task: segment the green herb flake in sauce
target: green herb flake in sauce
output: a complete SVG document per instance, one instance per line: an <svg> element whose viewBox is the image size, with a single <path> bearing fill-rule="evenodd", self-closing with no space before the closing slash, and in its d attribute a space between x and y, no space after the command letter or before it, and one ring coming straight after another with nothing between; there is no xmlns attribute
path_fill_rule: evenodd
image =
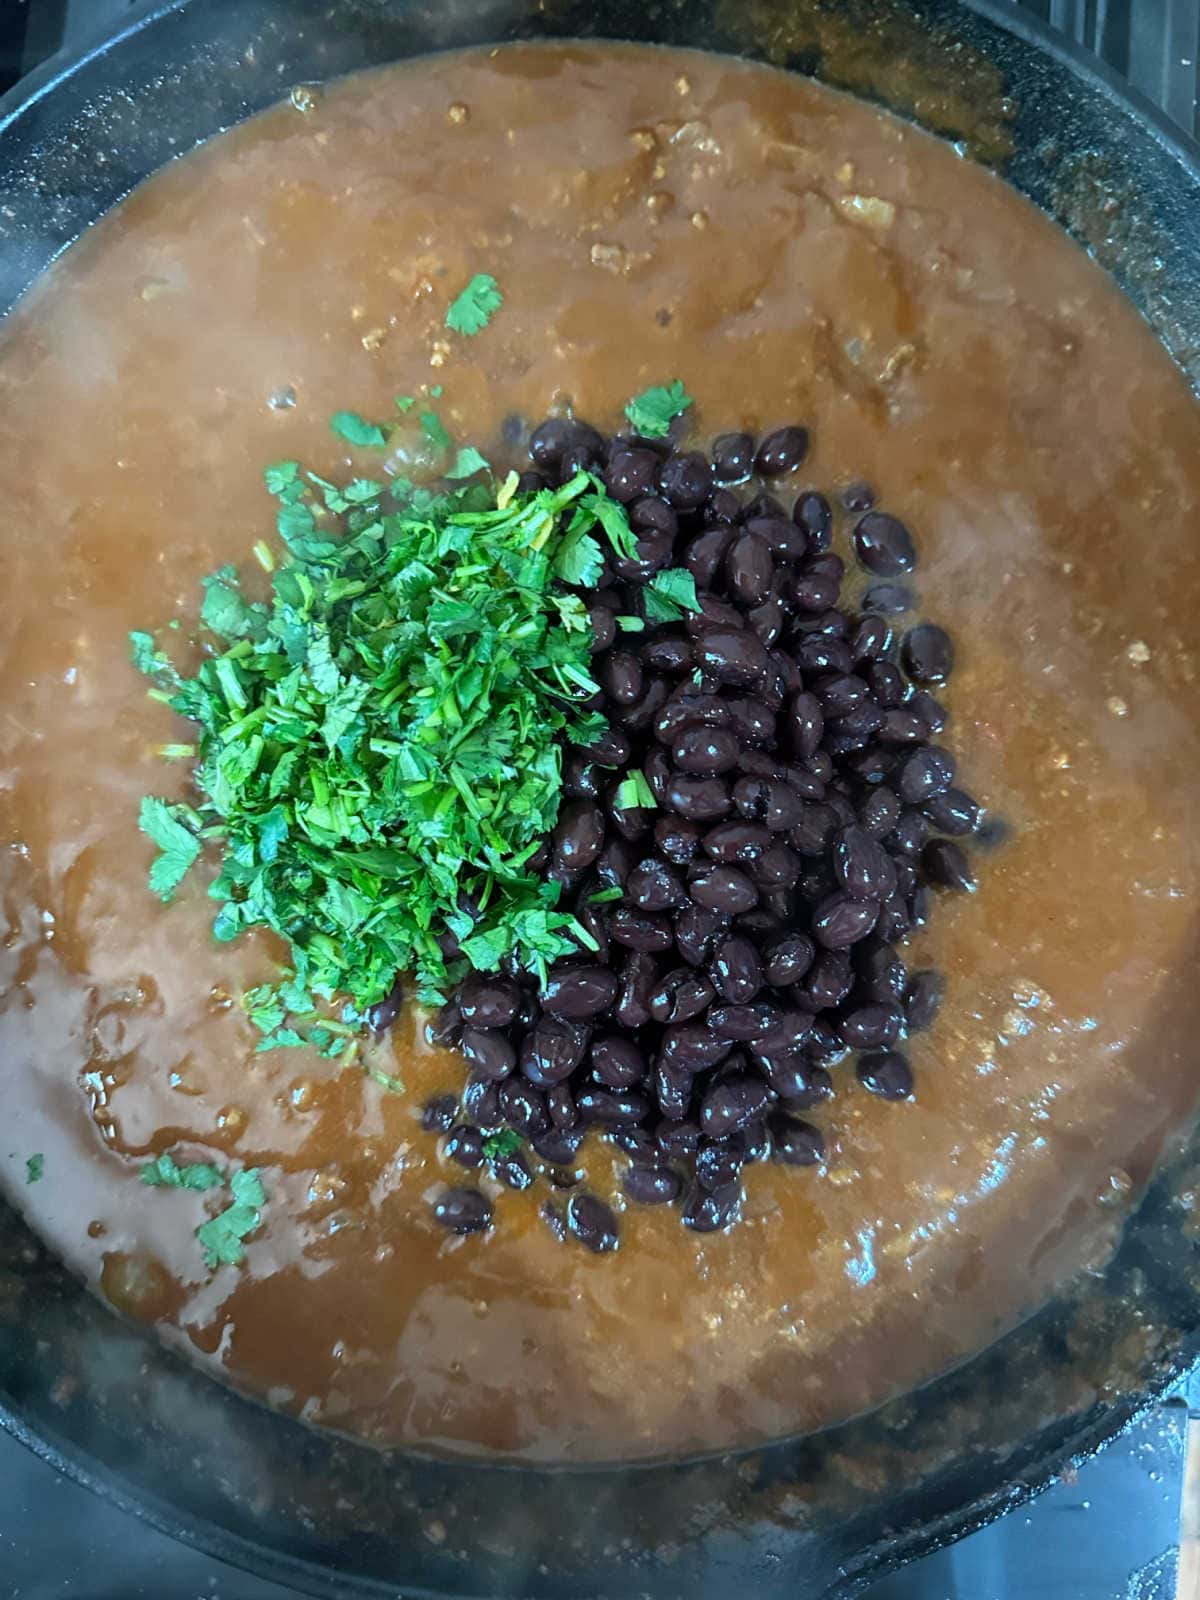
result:
<svg viewBox="0 0 1200 1600"><path fill-rule="evenodd" d="M507 1128L484 1134L482 1141L482 1147L485 1158L490 1162L495 1162L515 1154L521 1149L523 1142L521 1136L511 1129Z"/></svg>
<svg viewBox="0 0 1200 1600"><path fill-rule="evenodd" d="M501 305L503 298L495 278L488 274L475 275L451 304L446 313L445 323L450 330L468 336L474 336L483 330Z"/></svg>
<svg viewBox="0 0 1200 1600"><path fill-rule="evenodd" d="M39 1152L32 1155L26 1160L26 1184L37 1183L43 1176L45 1161L44 1154Z"/></svg>
<svg viewBox="0 0 1200 1600"><path fill-rule="evenodd" d="M659 438L667 435L671 421L690 407L694 402L687 393L681 380L677 379L665 386L652 386L629 401L624 413L637 433L644 438Z"/></svg>
<svg viewBox="0 0 1200 1600"><path fill-rule="evenodd" d="M231 567L214 575L206 589L205 626L212 642L192 678L180 675L145 634L134 641L135 662L159 685L151 693L197 725L196 808L149 797L143 804L141 825L159 847L150 885L167 899L209 841L220 866L207 891L216 906L214 935L224 942L253 927L269 927L288 944L291 959L282 981L250 991L243 1002L267 1049L305 1044L338 1006L357 1033L365 1010L389 992L398 971L416 974L418 998L433 1004L471 968L494 970L510 954L535 974L588 939L572 915L558 907L559 888L530 871L527 862L557 821L564 740L586 745L604 730L604 718L578 704L594 693L587 606L566 584L588 583L602 562L602 541L627 557L637 548L623 510L586 471L559 488L520 493L514 477L381 501L370 479L337 488L285 461L267 469L286 552L270 575L270 599L248 601ZM333 497L344 509L315 523L313 500ZM438 936L455 934L464 954L447 965ZM475 920L461 908L465 899L483 909ZM342 1049L327 1031L319 1035L334 1054Z"/></svg>
<svg viewBox="0 0 1200 1600"><path fill-rule="evenodd" d="M352 445L361 448L381 448L387 444L387 436L384 430L376 424L368 422L356 413L342 410L334 413L330 420L331 431Z"/></svg>
<svg viewBox="0 0 1200 1600"><path fill-rule="evenodd" d="M233 1199L229 1206L196 1229L196 1236L202 1247L206 1266L211 1270L221 1265L239 1266L246 1259L242 1240L261 1224L260 1207L265 1204L266 1196L257 1169L243 1169L233 1174L230 1183Z"/></svg>
<svg viewBox="0 0 1200 1600"><path fill-rule="evenodd" d="M450 435L436 412L427 410L420 413L420 425L425 438L435 449L448 450L452 443Z"/></svg>
<svg viewBox="0 0 1200 1600"><path fill-rule="evenodd" d="M154 1187L173 1187L202 1192L223 1185L225 1179L221 1170L212 1165L204 1163L194 1163L183 1166L178 1166L169 1152L165 1152L142 1168L140 1176L142 1183Z"/></svg>

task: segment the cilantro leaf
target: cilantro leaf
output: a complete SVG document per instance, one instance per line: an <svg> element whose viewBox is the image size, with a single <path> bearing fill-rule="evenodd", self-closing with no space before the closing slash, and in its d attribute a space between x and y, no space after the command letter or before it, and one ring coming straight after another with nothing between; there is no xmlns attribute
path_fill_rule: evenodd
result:
<svg viewBox="0 0 1200 1600"><path fill-rule="evenodd" d="M681 380L677 379L668 385L649 387L626 404L625 414L636 432L644 438L659 438L667 435L671 421L681 414L694 403L687 393Z"/></svg>
<svg viewBox="0 0 1200 1600"><path fill-rule="evenodd" d="M490 463L476 448L467 446L458 450L454 464L444 475L448 480L461 480L472 476L481 471L491 471Z"/></svg>
<svg viewBox="0 0 1200 1600"><path fill-rule="evenodd" d="M44 1176L44 1156L41 1152L31 1155L26 1161L26 1183L31 1184L39 1181Z"/></svg>
<svg viewBox="0 0 1200 1600"><path fill-rule="evenodd" d="M419 418L422 431L425 437L434 448L445 450L450 448L452 439L435 411L427 410L421 412Z"/></svg>
<svg viewBox="0 0 1200 1600"><path fill-rule="evenodd" d="M656 572L642 591L643 607L647 621L653 623L679 620L686 612L699 610L694 576L687 569L673 568Z"/></svg>
<svg viewBox="0 0 1200 1600"><path fill-rule="evenodd" d="M169 1152L163 1152L153 1161L141 1169L141 1181L148 1186L159 1187L177 1187L201 1192L223 1185L225 1180L221 1171L215 1166L204 1163L195 1163L179 1167Z"/></svg>
<svg viewBox="0 0 1200 1600"><path fill-rule="evenodd" d="M202 1247L206 1266L212 1271L220 1265L239 1265L246 1259L242 1241L261 1224L260 1208L267 1200L257 1169L242 1169L234 1174L229 1182L234 1197L231 1204L196 1229L196 1236Z"/></svg>
<svg viewBox="0 0 1200 1600"><path fill-rule="evenodd" d="M342 410L334 413L330 420L330 427L333 432L354 446L362 448L375 447L385 447L388 438L380 426L368 422L356 413Z"/></svg>
<svg viewBox="0 0 1200 1600"><path fill-rule="evenodd" d="M502 303L502 296L495 278L488 274L476 274L451 304L446 313L445 324L452 331L473 337L485 328Z"/></svg>
<svg viewBox="0 0 1200 1600"><path fill-rule="evenodd" d="M173 807L157 797L145 797L140 805L139 827L158 846L161 853L153 862L150 873L150 887L162 900L167 900L200 853L200 840L176 817L182 807Z"/></svg>
<svg viewBox="0 0 1200 1600"><path fill-rule="evenodd" d="M489 1162L494 1162L517 1153L521 1149L522 1137L509 1127L484 1134L482 1141L483 1154Z"/></svg>

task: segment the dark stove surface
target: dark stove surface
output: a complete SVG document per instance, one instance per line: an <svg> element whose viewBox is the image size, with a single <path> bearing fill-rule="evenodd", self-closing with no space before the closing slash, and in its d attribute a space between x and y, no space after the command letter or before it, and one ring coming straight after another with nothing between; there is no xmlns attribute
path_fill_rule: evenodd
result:
<svg viewBox="0 0 1200 1600"><path fill-rule="evenodd" d="M1173 1395L1073 1475L1063 1477L1034 1502L971 1536L873 1585L862 1600L1192 1600L1178 1591L1180 1512L1189 1429L1189 1408L1200 1392ZM298 1592L236 1570L172 1539L82 1490L0 1431L0 1600L299 1600ZM1021 6L1087 49L1093 50L1191 134L1200 135L1200 0L1025 0ZM0 0L0 91L9 87L64 44L71 46L116 27L133 0Z"/></svg>

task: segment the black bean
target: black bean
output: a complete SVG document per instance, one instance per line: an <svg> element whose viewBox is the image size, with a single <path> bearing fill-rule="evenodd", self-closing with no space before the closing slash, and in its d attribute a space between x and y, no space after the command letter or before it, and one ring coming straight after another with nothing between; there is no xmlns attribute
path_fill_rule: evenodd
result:
<svg viewBox="0 0 1200 1600"><path fill-rule="evenodd" d="M504 1081L500 1086L499 1094L501 1112L511 1128L531 1138L537 1136L551 1126L543 1095L522 1076L515 1076Z"/></svg>
<svg viewBox="0 0 1200 1600"><path fill-rule="evenodd" d="M591 649L593 654L597 654L610 648L616 637L616 624L614 615L609 608L594 604L589 610L589 619L591 630Z"/></svg>
<svg viewBox="0 0 1200 1600"><path fill-rule="evenodd" d="M622 769L627 766L631 758L632 746L628 735L619 729L609 726L589 745L581 751L595 766L608 770Z"/></svg>
<svg viewBox="0 0 1200 1600"><path fill-rule="evenodd" d="M878 917L878 906L870 901L856 900L843 893L835 893L821 903L814 914L812 928L814 936L818 943L830 950L845 949L871 932Z"/></svg>
<svg viewBox="0 0 1200 1600"><path fill-rule="evenodd" d="M456 1124L450 1131L446 1139L444 1149L449 1158L468 1168L476 1168L483 1164L483 1141L479 1129L468 1124Z"/></svg>
<svg viewBox="0 0 1200 1600"><path fill-rule="evenodd" d="M901 1100L909 1097L913 1090L913 1075L907 1059L899 1052L891 1050L860 1058L857 1069L859 1079L865 1088L879 1097L890 1100Z"/></svg>
<svg viewBox="0 0 1200 1600"><path fill-rule="evenodd" d="M667 503L656 495L649 495L635 501L628 509L628 516L631 527L639 536L650 534L661 534L675 538L678 527L678 520L675 512Z"/></svg>
<svg viewBox="0 0 1200 1600"><path fill-rule="evenodd" d="M900 520L884 512L870 511L857 523L854 535L855 550L861 564L876 576L895 577L912 571L916 563L916 551L909 531Z"/></svg>
<svg viewBox="0 0 1200 1600"><path fill-rule="evenodd" d="M637 840L650 831L656 818L653 808L634 805L625 805L619 802L620 784L614 784L607 795L607 810L613 826L622 837L629 840Z"/></svg>
<svg viewBox="0 0 1200 1600"><path fill-rule="evenodd" d="M551 468L557 467L565 451L577 441L574 425L570 418L552 417L542 422L531 434L528 446L529 458L539 467Z"/></svg>
<svg viewBox="0 0 1200 1600"><path fill-rule="evenodd" d="M770 1125L774 1153L778 1159L789 1165L808 1166L819 1164L825 1158L825 1140L820 1130L806 1121L781 1113L772 1118Z"/></svg>
<svg viewBox="0 0 1200 1600"><path fill-rule="evenodd" d="M776 430L765 437L755 456L755 468L763 476L770 477L781 476L797 469L807 454L810 436L805 428L795 425L789 425Z"/></svg>
<svg viewBox="0 0 1200 1600"><path fill-rule="evenodd" d="M619 1035L607 1035L593 1043L591 1054L592 1070L598 1080L607 1087L614 1089L626 1089L641 1083L646 1074L647 1064L643 1052L635 1042Z"/></svg>
<svg viewBox="0 0 1200 1600"><path fill-rule="evenodd" d="M705 529L690 542L684 553L684 564L693 577L699 590L711 588L720 569L726 553L734 540L734 529L726 523Z"/></svg>
<svg viewBox="0 0 1200 1600"><path fill-rule="evenodd" d="M483 1128L497 1128L503 1120L499 1101L499 1083L479 1075L472 1075L465 1086L462 1097L462 1107L464 1112Z"/></svg>
<svg viewBox="0 0 1200 1600"><path fill-rule="evenodd" d="M694 1185L686 1201L682 1216L683 1223L696 1232L706 1233L723 1229L735 1220L741 1201L741 1188L736 1181L714 1191L709 1191L699 1184Z"/></svg>
<svg viewBox="0 0 1200 1600"><path fill-rule="evenodd" d="M741 687L751 687L762 677L769 664L766 649L756 635L744 629L712 628L703 633L696 639L693 652L695 662L702 672L711 676L716 682Z"/></svg>
<svg viewBox="0 0 1200 1600"><path fill-rule="evenodd" d="M609 697L622 705L631 705L641 697L644 683L643 667L637 657L627 650L613 650L602 661L598 670L598 680Z"/></svg>
<svg viewBox="0 0 1200 1600"><path fill-rule="evenodd" d="M962 836L972 833L978 826L980 815L980 805L968 794L961 789L951 788L942 794L932 797L922 808L927 818L938 832L954 836Z"/></svg>
<svg viewBox="0 0 1200 1600"><path fill-rule="evenodd" d="M676 774L671 778L666 797L666 805L681 816L698 822L713 821L727 815L732 808L728 785L723 779L716 777L702 778Z"/></svg>
<svg viewBox="0 0 1200 1600"><path fill-rule="evenodd" d="M700 967L706 962L717 938L728 927L728 919L721 914L692 903L678 914L675 925L675 943L683 959L692 967Z"/></svg>
<svg viewBox="0 0 1200 1600"><path fill-rule="evenodd" d="M949 789L955 776L956 764L953 755L942 747L930 745L921 748L905 758L897 773L897 787L900 795L907 805L918 806Z"/></svg>
<svg viewBox="0 0 1200 1600"><path fill-rule="evenodd" d="M803 860L777 837L771 847L749 865L749 875L761 891L790 890L799 880L803 871Z"/></svg>
<svg viewBox="0 0 1200 1600"><path fill-rule="evenodd" d="M602 887L623 887L638 860L642 859L642 854L632 842L617 836L608 842L595 863L596 877Z"/></svg>
<svg viewBox="0 0 1200 1600"><path fill-rule="evenodd" d="M751 909L758 903L758 892L750 878L737 867L716 864L702 868L692 879L688 887L692 898L700 906L732 917Z"/></svg>
<svg viewBox="0 0 1200 1600"><path fill-rule="evenodd" d="M872 695L879 704L886 709L900 704L904 697L906 690L904 679L898 668L889 661L871 660L862 667L862 674Z"/></svg>
<svg viewBox="0 0 1200 1600"><path fill-rule="evenodd" d="M619 1247L619 1229L617 1219L609 1206L590 1193L572 1194L567 1203L567 1227L571 1234L588 1249L597 1253L611 1252Z"/></svg>
<svg viewBox="0 0 1200 1600"><path fill-rule="evenodd" d="M945 729L948 719L948 714L945 708L928 690L917 690L909 702L909 708L920 717L932 734L936 735Z"/></svg>
<svg viewBox="0 0 1200 1600"><path fill-rule="evenodd" d="M642 1204L658 1204L669 1203L677 1198L682 1188L681 1180L677 1174L665 1167L638 1165L630 1165L623 1176L622 1183L624 1191L632 1201Z"/></svg>
<svg viewBox="0 0 1200 1600"><path fill-rule="evenodd" d="M717 522L734 523L740 519L742 509L741 502L730 489L718 487L713 490L703 508L704 519L708 522Z"/></svg>
<svg viewBox="0 0 1200 1600"><path fill-rule="evenodd" d="M834 869L842 889L854 900L880 900L890 893L895 883L894 872L881 845L859 826L851 825L839 831L834 841L833 852Z"/></svg>
<svg viewBox="0 0 1200 1600"><path fill-rule="evenodd" d="M808 556L810 548L807 534L793 521L781 515L752 518L744 524L745 532L764 539L774 559L791 564L797 564Z"/></svg>
<svg viewBox="0 0 1200 1600"><path fill-rule="evenodd" d="M675 865L685 865L693 859L699 846L703 831L699 823L672 815L659 818L655 825L654 836L656 847L667 860Z"/></svg>
<svg viewBox="0 0 1200 1600"><path fill-rule="evenodd" d="M879 731L880 739L890 744L920 743L928 738L929 731L923 720L907 706L899 705L887 708Z"/></svg>
<svg viewBox="0 0 1200 1600"><path fill-rule="evenodd" d="M763 980L762 965L756 948L752 942L741 934L733 933L723 938L718 946L713 960L712 975L716 986L724 1000L733 1005L744 1005L753 1000L762 988Z"/></svg>
<svg viewBox="0 0 1200 1600"><path fill-rule="evenodd" d="M658 805L665 803L672 773L670 758L660 745L655 744L643 760L642 770Z"/></svg>
<svg viewBox="0 0 1200 1600"><path fill-rule="evenodd" d="M635 1125L625 1125L606 1129L606 1136L620 1150L637 1158L657 1163L658 1159L658 1151L653 1136L646 1128Z"/></svg>
<svg viewBox="0 0 1200 1600"><path fill-rule="evenodd" d="M755 447L750 435L743 433L729 433L718 436L713 442L711 452L713 475L718 484L742 483L750 476L754 462Z"/></svg>
<svg viewBox="0 0 1200 1600"><path fill-rule="evenodd" d="M442 1094L427 1101L422 1109L420 1121L423 1129L430 1132L446 1132L453 1126L458 1112L458 1100L454 1094Z"/></svg>
<svg viewBox="0 0 1200 1600"><path fill-rule="evenodd" d="M902 659L909 676L919 683L941 683L950 676L954 665L954 648L951 637L940 627L927 621L917 625L906 634L902 647Z"/></svg>
<svg viewBox="0 0 1200 1600"><path fill-rule="evenodd" d="M770 648L779 638L783 630L784 618L783 610L777 598L769 596L762 604L750 610L747 617L751 629L764 645Z"/></svg>
<svg viewBox="0 0 1200 1600"><path fill-rule="evenodd" d="M603 814L598 805L591 801L578 800L563 807L552 836L556 861L570 871L579 871L595 862L604 844L605 828Z"/></svg>
<svg viewBox="0 0 1200 1600"><path fill-rule="evenodd" d="M662 1154L669 1159L678 1160L695 1154L700 1142L700 1130L697 1122L681 1121L660 1123L655 1133L655 1142Z"/></svg>
<svg viewBox="0 0 1200 1600"><path fill-rule="evenodd" d="M776 988L787 988L801 981L812 965L815 955L815 947L812 940L803 934L790 934L767 946L764 955L763 975L768 984Z"/></svg>
<svg viewBox="0 0 1200 1600"><path fill-rule="evenodd" d="M913 609L915 603L912 590L906 585L897 583L880 583L871 586L866 590L861 601L862 609L866 612L887 615L900 615Z"/></svg>
<svg viewBox="0 0 1200 1600"><path fill-rule="evenodd" d="M806 805L801 820L788 831L788 841L802 856L819 857L824 854L839 821L838 814L827 804L815 803Z"/></svg>
<svg viewBox="0 0 1200 1600"><path fill-rule="evenodd" d="M392 1026L399 1016L403 1006L404 990L402 980L396 979L386 995L374 1004L368 1007L364 1014L365 1025L374 1033L382 1034Z"/></svg>
<svg viewBox="0 0 1200 1600"><path fill-rule="evenodd" d="M672 744L684 729L691 726L702 726L720 728L728 726L730 722L729 710L725 701L716 695L692 689L681 689L673 694L656 719L654 727L655 737L665 744Z"/></svg>
<svg viewBox="0 0 1200 1600"><path fill-rule="evenodd" d="M877 936L890 943L896 942L906 937L911 930L912 926L910 907L898 893L882 905L876 927ZM918 893L925 894L923 887Z"/></svg>
<svg viewBox="0 0 1200 1600"><path fill-rule="evenodd" d="M891 1004L900 1001L904 995L908 979L907 969L903 960L892 945L884 941L876 934L855 947L853 960L858 979L855 993L871 1001Z"/></svg>
<svg viewBox="0 0 1200 1600"><path fill-rule="evenodd" d="M921 855L922 866L931 881L939 886L953 890L970 892L976 888L976 880L963 850L950 839L935 839L925 846Z"/></svg>
<svg viewBox="0 0 1200 1600"><path fill-rule="evenodd" d="M810 549L814 554L828 550L832 537L832 513L829 503L823 495L814 491L808 491L797 498L793 510L793 520L806 534Z"/></svg>
<svg viewBox="0 0 1200 1600"><path fill-rule="evenodd" d="M870 511L875 502L875 495L871 486L860 480L856 480L843 487L839 495L842 504L847 511L852 512Z"/></svg>
<svg viewBox="0 0 1200 1600"><path fill-rule="evenodd" d="M648 1005L649 997L657 978L657 965L650 953L634 952L628 958L621 972L621 989L614 1013L615 1019L621 1027L633 1031L650 1020Z"/></svg>
<svg viewBox="0 0 1200 1600"><path fill-rule="evenodd" d="M613 451L603 477L610 495L622 503L628 503L653 491L660 458L652 450L633 447Z"/></svg>
<svg viewBox="0 0 1200 1600"><path fill-rule="evenodd" d="M572 751L565 757L563 775L563 794L572 799L587 799L594 800L599 796L601 787L601 771L587 756L583 751Z"/></svg>
<svg viewBox="0 0 1200 1600"><path fill-rule="evenodd" d="M670 694L670 685L664 677L656 676L646 682L640 699L632 706L625 708L615 708L615 714L619 718L624 729L636 733L642 733L650 729L667 702Z"/></svg>
<svg viewBox="0 0 1200 1600"><path fill-rule="evenodd" d="M731 730L744 745L755 746L773 742L776 728L776 715L759 699L747 696L731 695L726 700Z"/></svg>
<svg viewBox="0 0 1200 1600"><path fill-rule="evenodd" d="M769 1083L784 1104L797 1109L806 1109L834 1097L834 1088L832 1078L826 1069L797 1051L765 1056L762 1065Z"/></svg>
<svg viewBox="0 0 1200 1600"><path fill-rule="evenodd" d="M433 1213L437 1222L455 1234L464 1235L484 1230L490 1225L492 1214L491 1204L479 1191L464 1188L450 1188L443 1192L434 1204Z"/></svg>
<svg viewBox="0 0 1200 1600"><path fill-rule="evenodd" d="M820 704L824 717L843 717L862 705L870 697L864 680L853 674L829 674L813 679L810 686Z"/></svg>
<svg viewBox="0 0 1200 1600"><path fill-rule="evenodd" d="M891 788L881 784L873 789L862 802L859 815L861 826L873 838L879 840L885 838L897 824L901 813L900 799Z"/></svg>
<svg viewBox="0 0 1200 1600"><path fill-rule="evenodd" d="M680 908L688 903L688 895L678 875L665 863L655 858L647 858L634 868L627 880L627 892L640 910L654 912ZM668 948L668 945L655 945L648 948ZM618 942L627 943L626 939L618 938Z"/></svg>
<svg viewBox="0 0 1200 1600"><path fill-rule="evenodd" d="M542 489L550 486L549 480L540 473L532 470L527 470L519 473L517 485L518 490L523 493L537 492Z"/></svg>
<svg viewBox="0 0 1200 1600"><path fill-rule="evenodd" d="M824 614L837 601L839 584L836 577L821 572L800 573L790 580L785 580L785 597L797 611L812 614Z"/></svg>
<svg viewBox="0 0 1200 1600"><path fill-rule="evenodd" d="M660 1058L654 1067L654 1091L661 1112L669 1121L681 1121L686 1117L691 1104L693 1084L693 1074L689 1069L673 1061Z"/></svg>
<svg viewBox="0 0 1200 1600"><path fill-rule="evenodd" d="M583 965L566 968L557 968L550 975L540 998L545 1012L560 1018L579 1021L590 1019L609 1009L616 999L619 987L617 976L608 968L597 965Z"/></svg>
<svg viewBox="0 0 1200 1600"><path fill-rule="evenodd" d="M611 1091L598 1088L585 1088L576 1095L576 1105L583 1121L611 1126L638 1123L646 1117L650 1110L650 1101L646 1096L634 1090Z"/></svg>
<svg viewBox="0 0 1200 1600"><path fill-rule="evenodd" d="M890 1044L898 1038L904 1024L904 1016L897 1007L874 1002L850 1010L839 1020L838 1029L845 1044L852 1049L871 1049Z"/></svg>
<svg viewBox="0 0 1200 1600"><path fill-rule="evenodd" d="M467 979L460 988L457 998L457 1003L463 1022L474 1028L497 1029L509 1026L515 1017L520 1000L520 992L516 984L503 977L477 975Z"/></svg>
<svg viewBox="0 0 1200 1600"><path fill-rule="evenodd" d="M929 889L924 885L919 885L908 899L905 925L897 931L895 937L900 938L912 930L923 928L928 921L929 907Z"/></svg>
<svg viewBox="0 0 1200 1600"><path fill-rule="evenodd" d="M510 1039L498 1031L486 1031L468 1027L463 1030L459 1043L459 1048L470 1066L476 1071L492 1079L500 1080L511 1074L516 1065L516 1052Z"/></svg>
<svg viewBox="0 0 1200 1600"><path fill-rule="evenodd" d="M658 571L669 565L673 555L675 534L671 531L652 529L638 532L635 542L635 550L633 556L611 556L611 561L617 575L628 583L641 584L646 582Z"/></svg>
<svg viewBox="0 0 1200 1600"><path fill-rule="evenodd" d="M737 1181L743 1162L741 1152L725 1139L702 1138L696 1154L695 1169L697 1182L706 1190L717 1190Z"/></svg>
<svg viewBox="0 0 1200 1600"><path fill-rule="evenodd" d="M755 1003L731 1004L711 1007L707 1021L712 1031L723 1038L741 1042L750 1042L764 1038L779 1026L780 1014L774 1006L767 1002L760 1001Z"/></svg>
<svg viewBox="0 0 1200 1600"><path fill-rule="evenodd" d="M735 539L727 552L724 563L727 587L731 598L740 606L748 608L760 605L769 595L775 569L770 546L765 538L754 532L745 532Z"/></svg>
<svg viewBox="0 0 1200 1600"><path fill-rule="evenodd" d="M897 854L910 856L919 854L930 833L930 824L922 811L912 809L903 810L894 829L883 841L887 848Z"/></svg>
<svg viewBox="0 0 1200 1600"><path fill-rule="evenodd" d="M674 743L671 757L681 770L691 775L709 776L725 772L736 765L738 757L738 740L728 729L699 726L684 729Z"/></svg>
<svg viewBox="0 0 1200 1600"><path fill-rule="evenodd" d="M892 637L891 628L880 614L872 614L864 617L853 632L849 642L852 658L857 665L885 656L890 646Z"/></svg>
<svg viewBox="0 0 1200 1600"><path fill-rule="evenodd" d="M674 937L672 929L666 917L660 914L641 911L630 907L620 906L615 909L610 918L610 935L614 942L634 951L642 953L670 950Z"/></svg>
<svg viewBox="0 0 1200 1600"><path fill-rule="evenodd" d="M731 1042L721 1037L699 1022L669 1027L664 1032L662 1039L662 1059L694 1074L717 1066L731 1052Z"/></svg>
<svg viewBox="0 0 1200 1600"><path fill-rule="evenodd" d="M703 849L710 858L723 864L748 863L760 858L771 845L771 834L765 826L743 821L720 822L703 834Z"/></svg>
<svg viewBox="0 0 1200 1600"><path fill-rule="evenodd" d="M924 969L913 974L905 995L905 1012L909 1032L921 1031L931 1026L939 1011L945 991L945 983L940 974L930 969Z"/></svg>
<svg viewBox="0 0 1200 1600"><path fill-rule="evenodd" d="M692 668L692 649L690 639L682 634L661 634L646 641L641 650L642 658L646 665L657 671L675 674Z"/></svg>
<svg viewBox="0 0 1200 1600"><path fill-rule="evenodd" d="M713 471L708 461L699 451L674 452L659 466L657 484L660 494L676 511L689 511L697 509L703 505L713 486Z"/></svg>

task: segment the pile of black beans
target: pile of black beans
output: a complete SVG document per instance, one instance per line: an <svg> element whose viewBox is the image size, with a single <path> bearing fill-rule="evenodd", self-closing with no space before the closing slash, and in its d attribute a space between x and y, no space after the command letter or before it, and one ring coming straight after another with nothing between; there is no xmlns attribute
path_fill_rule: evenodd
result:
<svg viewBox="0 0 1200 1600"><path fill-rule="evenodd" d="M930 915L930 889L973 890L973 870L959 841L979 827L980 805L955 784L956 759L939 740L948 717L932 690L952 673L954 644L939 625L910 621L917 554L909 530L858 483L842 491L839 512L866 580L852 606L843 597L845 563L832 549L836 512L823 494L806 488L788 509L762 485L791 477L807 455L807 431L788 425L757 443L742 432L717 437L709 454L628 436L607 439L581 421L551 418L532 431L523 488L560 483L585 467L599 472L638 536L636 559L610 558L590 602L598 706L610 726L595 745L564 751L565 788L557 827L533 865L554 880L597 946L553 967L544 986L523 973L470 976L440 1017L435 1036L457 1044L471 1071L462 1097L430 1103L424 1117L452 1160L522 1189L534 1180L527 1150L568 1186L543 1211L553 1228L600 1252L617 1247L620 1221L613 1208L575 1183L575 1158L589 1129L609 1137L628 1157L622 1184L631 1202L679 1205L683 1224L700 1232L724 1228L739 1216L744 1168L766 1158L804 1167L823 1160L823 1134L803 1113L836 1094L832 1068L851 1055L864 1088L889 1101L911 1097L915 1079L902 1043L933 1020L944 988L935 971L909 972L899 947ZM643 588L658 570L683 565L693 574L700 609L681 622L623 631L619 618L643 615ZM452 1187L435 1205L438 1220L457 1233L487 1227L492 1206L479 1189ZM656 805L627 808L617 802L622 778L642 772Z"/></svg>

